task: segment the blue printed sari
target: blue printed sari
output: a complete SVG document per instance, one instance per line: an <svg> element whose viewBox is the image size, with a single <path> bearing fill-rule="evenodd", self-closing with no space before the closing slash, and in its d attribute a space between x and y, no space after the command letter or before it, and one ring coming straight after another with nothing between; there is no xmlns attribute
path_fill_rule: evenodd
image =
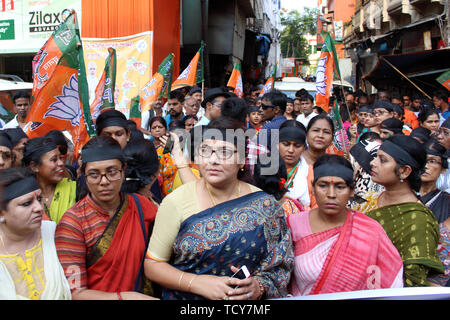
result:
<svg viewBox="0 0 450 320"><path fill-rule="evenodd" d="M237 199L225 202L191 216L182 223L174 244L174 250L170 264L183 271L203 275L232 276L230 265L238 267L246 265L252 275L258 279L264 287L266 297L281 297L287 295L287 288L294 262L293 248L290 231L287 225L283 209L272 196L261 191L246 195ZM181 299L190 300L205 299L200 296L185 292L163 289L162 299Z"/></svg>

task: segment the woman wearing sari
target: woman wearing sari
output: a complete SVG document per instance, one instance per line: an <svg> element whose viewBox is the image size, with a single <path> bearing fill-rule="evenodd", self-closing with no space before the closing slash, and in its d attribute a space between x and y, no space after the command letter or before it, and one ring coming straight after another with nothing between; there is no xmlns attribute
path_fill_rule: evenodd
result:
<svg viewBox="0 0 450 320"><path fill-rule="evenodd" d="M203 178L182 185L165 198L159 208L145 263L145 273L149 279L159 283L163 288L163 299L194 299L253 300L269 297L281 297L287 295L287 287L293 263L292 243L285 219L283 209L275 199L256 187L244 182L245 170L245 137L236 134L230 139L230 131L241 128L241 124L230 118L222 118L212 121L205 129L198 126L192 136L191 147L191 160L197 164ZM244 264L248 269L251 276L241 280L231 276Z"/></svg>
<svg viewBox="0 0 450 320"><path fill-rule="evenodd" d="M156 206L143 196L132 194L125 194L120 192L124 177L125 163L122 148L113 138L100 136L91 139L82 149L82 165L81 169L85 176L89 194L77 203L65 213L57 227L55 239L58 255L66 275L70 282L73 299L81 300L88 299L111 300L134 299L138 300L151 299L152 287L143 286L143 264L150 231L156 212Z"/></svg>
<svg viewBox="0 0 450 320"><path fill-rule="evenodd" d="M30 299L35 300L71 300L71 295L69 285L57 256L54 238L56 224L51 221L42 221L44 212L41 202L41 191L32 171L24 168L14 168L5 170L0 173L1 200L0 207L0 300Z"/></svg>
<svg viewBox="0 0 450 320"><path fill-rule="evenodd" d="M295 258L293 277L291 281L291 292L293 296L373 289L402 287L402 261L398 252L378 222L359 212L347 209L346 205L353 192L353 170L351 165L345 158L334 155L325 155L316 160L314 167L313 191L318 204L318 208L288 217L288 225L291 230L294 244Z"/></svg>
<svg viewBox="0 0 450 320"><path fill-rule="evenodd" d="M394 135L383 142L377 153L377 157L371 162L371 173L373 181L384 186L386 190L365 207L371 211L366 214L380 223L399 252L403 260L404 266L404 286L426 286L430 285L426 278L434 273L443 273L443 266L436 252L440 235L438 223L433 213L419 201L416 195L420 188L421 182L421 175L426 163L426 151L422 144L413 138L403 135Z"/></svg>
<svg viewBox="0 0 450 320"><path fill-rule="evenodd" d="M316 208L317 206L315 198L312 192L312 181L314 180L313 167L316 160L322 155L326 154L333 142L333 137L335 129L333 122L326 113L314 117L309 121L306 132L307 149L301 154L301 162L305 161L308 165L308 170L307 177L310 202L309 208Z"/></svg>
<svg viewBox="0 0 450 320"><path fill-rule="evenodd" d="M438 255L444 267L445 273L429 278L429 281L442 286L447 286L450 278L450 221L449 217L450 209L450 196L447 192L437 189L436 182L441 174L445 172L448 168L448 163L446 154L446 150L436 139L432 139L425 144L427 154L427 162L425 167L425 171L421 176L422 184L420 190L420 201L433 212L438 220L440 231L440 239L438 245Z"/></svg>
<svg viewBox="0 0 450 320"><path fill-rule="evenodd" d="M76 181L64 177L65 173L65 166L62 155L59 148L53 140L49 138L40 137L31 139L26 143L22 162L25 167L29 167L34 171L42 193L44 209L47 216L53 221L58 223L67 209L74 205L76 201Z"/></svg>
<svg viewBox="0 0 450 320"><path fill-rule="evenodd" d="M307 180L309 167L305 159L301 155L305 149L306 141L306 135L303 124L295 120L287 120L280 128L278 150L283 161L286 167L287 175L284 187L288 190L286 196L297 201L305 208L309 208L310 204L310 200Z"/></svg>

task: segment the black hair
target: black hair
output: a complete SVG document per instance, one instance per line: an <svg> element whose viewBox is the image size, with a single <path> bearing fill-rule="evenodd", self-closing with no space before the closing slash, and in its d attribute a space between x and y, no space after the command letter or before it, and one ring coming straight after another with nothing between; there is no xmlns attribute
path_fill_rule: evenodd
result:
<svg viewBox="0 0 450 320"><path fill-rule="evenodd" d="M13 103L15 104L16 100L20 98L23 98L30 99L30 95L28 91L24 90L20 90L15 92L12 98Z"/></svg>
<svg viewBox="0 0 450 320"><path fill-rule="evenodd" d="M273 90L269 92L264 94L263 99L270 101L271 105L278 106L282 112L283 114L286 110L287 98L285 94L280 91L276 90Z"/></svg>
<svg viewBox="0 0 450 320"><path fill-rule="evenodd" d="M174 90L169 93L169 99L176 99L181 103L183 103L185 99L185 95L180 91L178 90Z"/></svg>
<svg viewBox="0 0 450 320"><path fill-rule="evenodd" d="M28 137L23 130L19 127L15 128L9 128L3 129L3 132L7 134L11 141L14 148L23 138L27 138L28 140Z"/></svg>
<svg viewBox="0 0 450 320"><path fill-rule="evenodd" d="M287 100L287 103L289 103L293 104L294 103L294 99L290 98L285 99Z"/></svg>
<svg viewBox="0 0 450 320"><path fill-rule="evenodd" d="M29 177L34 176L34 172L28 168L20 167L18 168L11 168L5 169L0 171L0 190L3 190L12 184L20 180L22 180ZM5 210L6 210L7 206L9 202L0 201L0 209ZM4 198L3 196L0 198Z"/></svg>
<svg viewBox="0 0 450 320"><path fill-rule="evenodd" d="M428 149L436 152L440 154L441 162L442 162L442 166L444 169L448 169L448 163L446 154L447 150L447 149L438 142L435 138L431 138L431 139L427 141L424 145L424 146L427 151Z"/></svg>
<svg viewBox="0 0 450 320"><path fill-rule="evenodd" d="M332 130L332 134L334 134L335 130L334 124L331 118L326 114L323 114L323 113L314 117L309 121L306 132L308 133L314 124L316 122L319 120L324 119L328 122Z"/></svg>
<svg viewBox="0 0 450 320"><path fill-rule="evenodd" d="M393 99L402 100L402 95L401 97L400 93L396 92L392 92L394 93L391 93L390 100L392 101Z"/></svg>
<svg viewBox="0 0 450 320"><path fill-rule="evenodd" d="M419 168L415 168L411 167L412 169L411 173L406 180L409 184L412 190L419 192L421 184L421 180L420 177L422 173L426 163L426 151L422 143L413 138L409 136L403 135L394 135L386 139L395 144L401 148L405 151L419 164ZM399 175L399 168L402 166L398 164L396 168L396 174Z"/></svg>
<svg viewBox="0 0 450 320"><path fill-rule="evenodd" d="M369 131L364 133L359 137L360 142L361 141L367 140L369 141L378 140L382 140L379 134L375 132Z"/></svg>
<svg viewBox="0 0 450 320"><path fill-rule="evenodd" d="M125 156L126 161L125 180L122 185L122 191L128 193L135 193L149 184L156 172L158 171L160 163L154 144L150 140L144 139L138 139L128 143L123 151Z"/></svg>
<svg viewBox="0 0 450 320"><path fill-rule="evenodd" d="M28 140L25 144L25 145L23 153L22 164L25 168L29 166L31 162L34 162L37 166L41 165L41 159L43 155L41 152L35 152L37 149L49 144L55 144L55 147L56 146L55 142L50 138L46 137L39 137Z"/></svg>
<svg viewBox="0 0 450 320"><path fill-rule="evenodd" d="M190 119L195 119L193 120L198 121L198 117L195 115L186 115L182 120L182 128L186 129L185 128L186 124L186 121Z"/></svg>
<svg viewBox="0 0 450 320"><path fill-rule="evenodd" d="M426 143L431 137L431 131L428 129L420 126L415 129L412 130L409 136L413 138L419 139L419 142Z"/></svg>
<svg viewBox="0 0 450 320"><path fill-rule="evenodd" d="M305 89L303 88L301 89L297 91L296 91L295 95L297 98L301 98L303 95L308 94L308 91Z"/></svg>
<svg viewBox="0 0 450 320"><path fill-rule="evenodd" d="M275 197L276 200L278 201L285 195L288 190L284 186L280 189L280 183L281 179L287 180L287 170L285 164L283 160L280 155L279 160L279 164L277 173L272 175L265 175L261 174L263 168L269 168L272 164L271 162L263 164L258 158L257 162L254 168L254 184L259 188L265 192Z"/></svg>
<svg viewBox="0 0 450 320"><path fill-rule="evenodd" d="M306 129L304 125L300 122L294 119L290 119L292 120L287 120L281 124L280 128L279 128L280 130L285 127L297 127L302 129L306 134Z"/></svg>
<svg viewBox="0 0 450 320"><path fill-rule="evenodd" d="M448 103L448 93L443 90L438 90L434 92L433 93L433 97L438 97L436 98L444 100L445 103Z"/></svg>
<svg viewBox="0 0 450 320"><path fill-rule="evenodd" d="M172 131L178 129L183 129L185 128L183 120L173 120L169 125L169 131Z"/></svg>
<svg viewBox="0 0 450 320"><path fill-rule="evenodd" d="M242 99L234 97L226 99L222 104L221 107L221 112L222 116L230 117L244 124L246 120L248 106L246 102Z"/></svg>
<svg viewBox="0 0 450 320"><path fill-rule="evenodd" d="M158 116L156 116L150 119L148 127L151 129L152 126L154 122L160 122L166 129L167 130L168 128L166 120L165 121L164 117Z"/></svg>
<svg viewBox="0 0 450 320"><path fill-rule="evenodd" d="M305 94L300 97L300 101L312 101L310 102L314 103L314 98L311 94L307 93Z"/></svg>
<svg viewBox="0 0 450 320"><path fill-rule="evenodd" d="M319 157L318 157L313 166L313 170L314 169L323 164L332 165L342 165L352 170L353 172L353 168L350 162L345 158L341 156L328 154L326 154ZM354 188L354 183L353 179L348 181L347 180L345 181L348 187L353 190ZM312 183L314 187L315 182L316 184L317 178L316 177Z"/></svg>
<svg viewBox="0 0 450 320"><path fill-rule="evenodd" d="M418 118L419 123L423 124L428 118L430 116L434 114L435 114L438 116L438 120L440 117L439 112L435 109L432 107L424 107L420 112L417 118Z"/></svg>
<svg viewBox="0 0 450 320"><path fill-rule="evenodd" d="M378 100L381 94L382 93L386 94L388 99L390 100L390 93L388 91L384 90L380 90L376 95L376 96Z"/></svg>

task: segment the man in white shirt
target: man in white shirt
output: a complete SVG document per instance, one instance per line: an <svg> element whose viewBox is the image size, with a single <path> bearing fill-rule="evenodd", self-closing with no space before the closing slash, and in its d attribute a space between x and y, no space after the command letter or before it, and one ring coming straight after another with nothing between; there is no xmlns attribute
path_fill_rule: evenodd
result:
<svg viewBox="0 0 450 320"><path fill-rule="evenodd" d="M225 91L221 88L212 88L205 93L205 97L200 106L205 109L205 114L195 126L208 125L210 121L219 118L221 115L221 108L222 104L225 100L231 96L231 94Z"/></svg>
<svg viewBox="0 0 450 320"><path fill-rule="evenodd" d="M29 111L31 106L30 101L30 96L28 91L22 90L18 91L13 95L14 111L17 115L3 127L3 129L8 128L15 128L19 127L23 129L26 124L25 120Z"/></svg>
<svg viewBox="0 0 450 320"><path fill-rule="evenodd" d="M308 125L310 120L314 117L318 115L314 110L314 99L310 94L306 94L301 97L300 98L300 109L302 113L301 114L297 116L296 120L300 122L307 128Z"/></svg>

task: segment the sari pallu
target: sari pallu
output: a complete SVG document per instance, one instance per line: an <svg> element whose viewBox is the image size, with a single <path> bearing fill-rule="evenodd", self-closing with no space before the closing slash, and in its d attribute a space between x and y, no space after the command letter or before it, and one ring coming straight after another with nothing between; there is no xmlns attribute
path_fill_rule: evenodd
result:
<svg viewBox="0 0 450 320"><path fill-rule="evenodd" d="M323 250L322 244L335 237L335 239L328 252L320 272L308 294L319 294L372 289L387 288L398 285L398 278L402 273L402 260L398 252L385 233L380 225L375 221L358 212L348 211L344 225L305 236L300 236L298 231L305 220L299 215L293 215L288 218L288 224L292 231L296 260L298 264L302 255L309 255L311 264L319 260L313 252ZM291 284L292 295L301 295L300 287L295 272ZM295 269L302 268L302 265L296 265ZM309 214L309 210L301 214Z"/></svg>
<svg viewBox="0 0 450 320"><path fill-rule="evenodd" d="M266 297L281 297L287 295L287 287L293 265L293 250L290 232L287 227L283 209L273 197L259 191L233 200L222 203L194 215L183 221L173 247L174 251L170 264L180 270L201 275L232 276L232 272L229 266L233 265L238 267L246 265L252 275L259 280L265 289ZM162 299L173 299L200 300L205 298L186 292L164 289Z"/></svg>
<svg viewBox="0 0 450 320"><path fill-rule="evenodd" d="M141 287L141 282L145 276L142 273L142 263L150 236L149 231L154 223L148 213L151 210L145 204L143 197L135 198L131 195L125 195L124 200L116 213L113 217L101 236L89 251L86 259L87 275L87 283L89 289L107 292L126 291L138 291ZM151 294L152 289L146 286L146 293ZM138 204L135 199L140 199ZM144 237L144 227L145 229L145 238Z"/></svg>
<svg viewBox="0 0 450 320"><path fill-rule="evenodd" d="M428 286L427 276L431 275L430 272L440 273L444 272L443 266L437 254L437 247L440 236L439 226L433 213L421 203L409 202L396 205L387 206L370 211L367 215L380 223L399 252L403 260L404 266L404 283L405 287L418 286Z"/></svg>

